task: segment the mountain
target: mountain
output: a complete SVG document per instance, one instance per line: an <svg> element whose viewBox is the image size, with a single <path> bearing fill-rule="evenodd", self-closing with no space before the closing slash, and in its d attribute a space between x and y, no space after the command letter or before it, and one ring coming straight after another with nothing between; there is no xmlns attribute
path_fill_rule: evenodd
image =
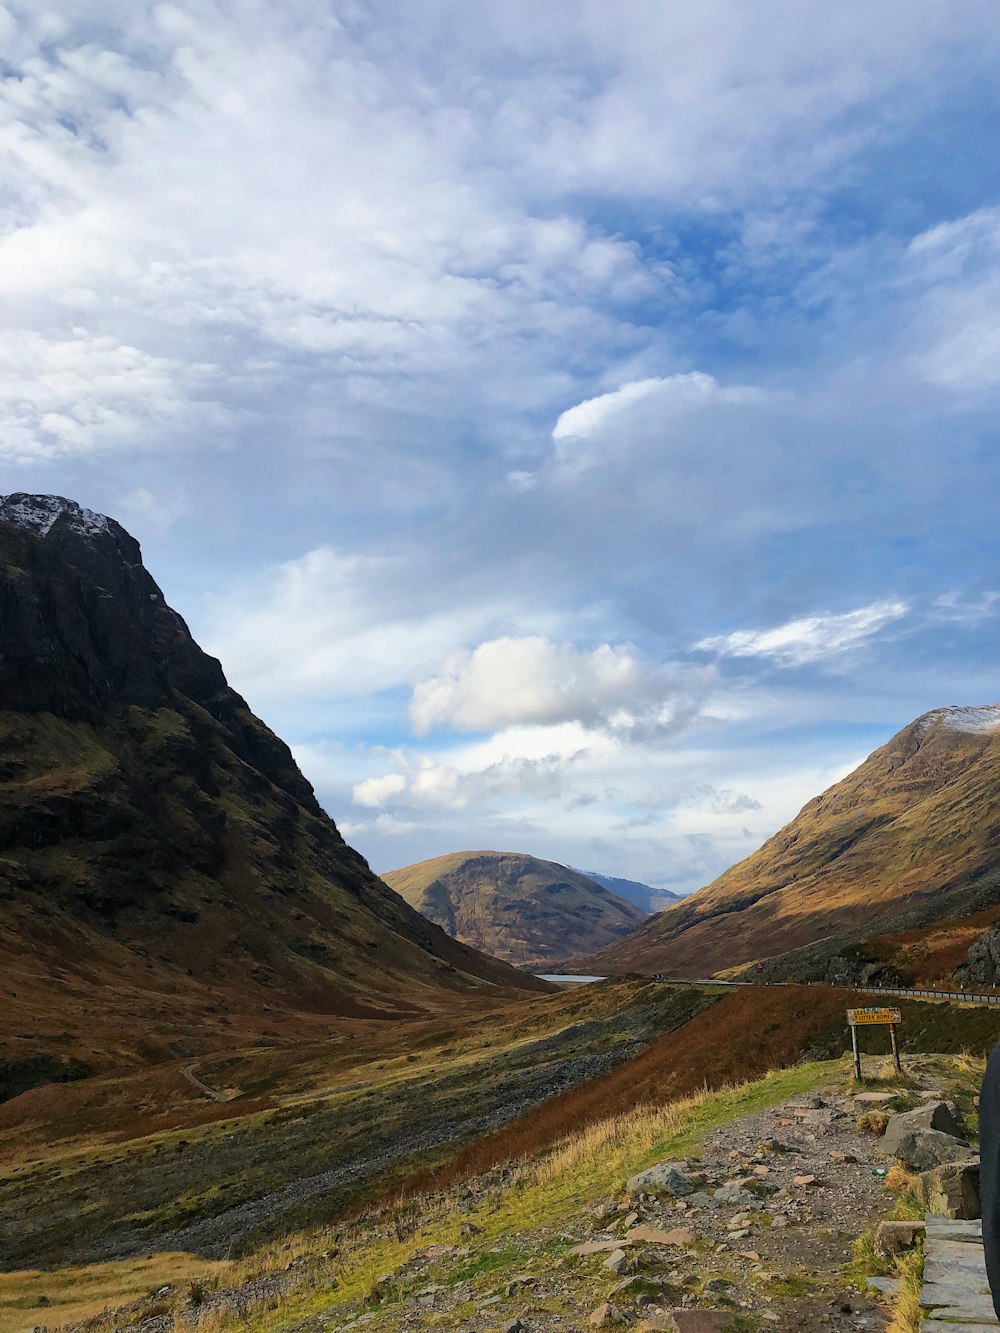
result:
<svg viewBox="0 0 1000 1333"><path fill-rule="evenodd" d="M652 918L626 939L573 962L596 973L663 972L683 976L706 976L760 959L772 959L765 971L772 978L858 980L887 953L861 944L890 932L910 931L943 921L955 922L999 905L1000 894L1000 705L939 708L912 722L839 783L808 803L795 819L748 857L691 897Z"/></svg>
<svg viewBox="0 0 1000 1333"><path fill-rule="evenodd" d="M580 872L615 894L639 907L646 913L655 913L683 900L682 896L667 890L628 879L610 876L588 870Z"/></svg>
<svg viewBox="0 0 1000 1333"><path fill-rule="evenodd" d="M6 1040L0 1075L27 1061L95 1060L97 1064L237 1040L237 1032L269 1033L331 1015L382 1015L438 1009L451 998L488 989L541 985L457 942L413 911L375 875L325 814L287 748L228 685L219 662L203 653L144 567L138 543L117 523L60 497L16 494L0 499L0 962L5 991L0 1033Z"/></svg>
<svg viewBox="0 0 1000 1333"><path fill-rule="evenodd" d="M523 854L488 851L465 851L434 858L390 872L383 877L408 903L459 940L523 967L539 967L555 964L572 953L594 950L629 933L646 915L632 903L612 893L591 878L562 865Z"/></svg>

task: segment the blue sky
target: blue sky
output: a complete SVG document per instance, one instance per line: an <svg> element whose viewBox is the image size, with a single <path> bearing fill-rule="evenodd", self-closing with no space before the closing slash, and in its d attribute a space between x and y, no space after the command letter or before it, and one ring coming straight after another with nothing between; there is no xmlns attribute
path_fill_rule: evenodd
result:
<svg viewBox="0 0 1000 1333"><path fill-rule="evenodd" d="M938 705L998 700L997 402L1000 385L1000 210L996 158L1000 29L992 4L702 0L698 5L571 3L164 3L1 4L0 489L60 492L120 519L140 538L153 575L255 709L288 741L338 824L379 871L466 846L520 850L685 891L708 881L914 716Z"/></svg>

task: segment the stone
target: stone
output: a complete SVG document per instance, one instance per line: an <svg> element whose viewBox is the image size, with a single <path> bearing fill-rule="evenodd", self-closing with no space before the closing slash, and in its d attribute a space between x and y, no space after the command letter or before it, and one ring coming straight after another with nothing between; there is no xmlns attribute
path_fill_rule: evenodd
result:
<svg viewBox="0 0 1000 1333"><path fill-rule="evenodd" d="M718 1202L724 1204L738 1204L743 1205L753 1202L753 1195L741 1185L732 1184L722 1186L715 1190L713 1198Z"/></svg>
<svg viewBox="0 0 1000 1333"><path fill-rule="evenodd" d="M614 1317L614 1312L612 1307L609 1302L605 1302L590 1313L588 1318L588 1322L591 1327L601 1328L610 1325Z"/></svg>
<svg viewBox="0 0 1000 1333"><path fill-rule="evenodd" d="M771 1227L774 1229L785 1229L789 1224L789 1219L787 1215L778 1213L771 1218Z"/></svg>
<svg viewBox="0 0 1000 1333"><path fill-rule="evenodd" d="M864 1105L878 1105L892 1100L897 1095L890 1092L873 1092L864 1092L857 1094L853 1097L854 1102Z"/></svg>
<svg viewBox="0 0 1000 1333"><path fill-rule="evenodd" d="M797 1188L818 1186L819 1182L816 1176L812 1174L803 1174L794 1176L793 1183Z"/></svg>
<svg viewBox="0 0 1000 1333"><path fill-rule="evenodd" d="M577 1245L570 1249L569 1255L576 1257L585 1257L600 1253L608 1253L618 1250L624 1245L631 1244L630 1239L626 1238L624 1240L620 1239L587 1242Z"/></svg>
<svg viewBox="0 0 1000 1333"><path fill-rule="evenodd" d="M525 1326L517 1317L503 1325L503 1333L527 1333Z"/></svg>
<svg viewBox="0 0 1000 1333"><path fill-rule="evenodd" d="M980 1164L978 1158L970 1155L963 1160L951 1162L922 1173L919 1179L920 1197L928 1212L945 1218L962 1219L978 1219L981 1215L980 1188Z"/></svg>
<svg viewBox="0 0 1000 1333"><path fill-rule="evenodd" d="M893 1257L906 1250L912 1249L916 1245L918 1238L925 1232L925 1224L920 1221L899 1221L883 1220L877 1226L874 1241L874 1249L876 1254L883 1257Z"/></svg>
<svg viewBox="0 0 1000 1333"><path fill-rule="evenodd" d="M965 1160L970 1156L969 1144L965 1141L934 1129L917 1129L905 1134L898 1142L893 1154L910 1169L919 1172L926 1172L947 1163Z"/></svg>
<svg viewBox="0 0 1000 1333"><path fill-rule="evenodd" d="M639 1219L639 1214L633 1210L625 1218L622 1225L627 1230L635 1225Z"/></svg>
<svg viewBox="0 0 1000 1333"><path fill-rule="evenodd" d="M674 1228L669 1231L665 1231L651 1226L640 1226L631 1229L626 1236L626 1240L631 1244L648 1244L681 1247L686 1247L695 1243L698 1238L697 1233L689 1228Z"/></svg>
<svg viewBox="0 0 1000 1333"><path fill-rule="evenodd" d="M914 1132L925 1130L934 1130L964 1141L965 1127L961 1114L955 1104L939 1100L935 1102L930 1102L912 1111L899 1114L891 1119L886 1128L881 1145L885 1152L898 1156L898 1151L904 1139Z"/></svg>
<svg viewBox="0 0 1000 1333"><path fill-rule="evenodd" d="M901 1284L899 1279L876 1276L866 1278L866 1287L871 1290L875 1290L884 1295L892 1297L898 1293Z"/></svg>
<svg viewBox="0 0 1000 1333"><path fill-rule="evenodd" d="M664 1195L681 1196L690 1195L701 1185L705 1183L705 1175L689 1174L686 1162L665 1162L650 1168L628 1179L627 1187L630 1192L650 1194L654 1196Z"/></svg>
<svg viewBox="0 0 1000 1333"><path fill-rule="evenodd" d="M828 1155L831 1162L839 1164L856 1164L859 1160L854 1154L838 1150L831 1150Z"/></svg>
<svg viewBox="0 0 1000 1333"><path fill-rule="evenodd" d="M616 1275L620 1275L625 1272L627 1265L627 1257L625 1252L622 1248L617 1248L609 1255L604 1262L604 1267Z"/></svg>

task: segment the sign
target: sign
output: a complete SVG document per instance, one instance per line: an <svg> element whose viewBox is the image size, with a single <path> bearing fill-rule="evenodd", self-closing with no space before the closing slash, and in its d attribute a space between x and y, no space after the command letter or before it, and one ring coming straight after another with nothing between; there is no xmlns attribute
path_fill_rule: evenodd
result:
<svg viewBox="0 0 1000 1333"><path fill-rule="evenodd" d="M898 1008L866 1008L848 1009L847 1014L848 1023L852 1026L867 1025L893 1025L901 1023L901 1013Z"/></svg>

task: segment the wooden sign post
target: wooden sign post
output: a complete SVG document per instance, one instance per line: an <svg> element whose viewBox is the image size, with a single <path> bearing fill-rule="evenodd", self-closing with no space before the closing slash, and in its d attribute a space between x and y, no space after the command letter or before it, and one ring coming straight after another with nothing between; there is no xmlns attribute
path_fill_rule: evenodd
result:
<svg viewBox="0 0 1000 1333"><path fill-rule="evenodd" d="M901 1022L901 1013L899 1009L883 1008L857 1008L847 1010L847 1019L851 1028L852 1046L856 1077L860 1082L862 1075L857 1030L858 1026L879 1025L888 1025L890 1029L891 1048L896 1069L901 1073L902 1069L895 1027Z"/></svg>

